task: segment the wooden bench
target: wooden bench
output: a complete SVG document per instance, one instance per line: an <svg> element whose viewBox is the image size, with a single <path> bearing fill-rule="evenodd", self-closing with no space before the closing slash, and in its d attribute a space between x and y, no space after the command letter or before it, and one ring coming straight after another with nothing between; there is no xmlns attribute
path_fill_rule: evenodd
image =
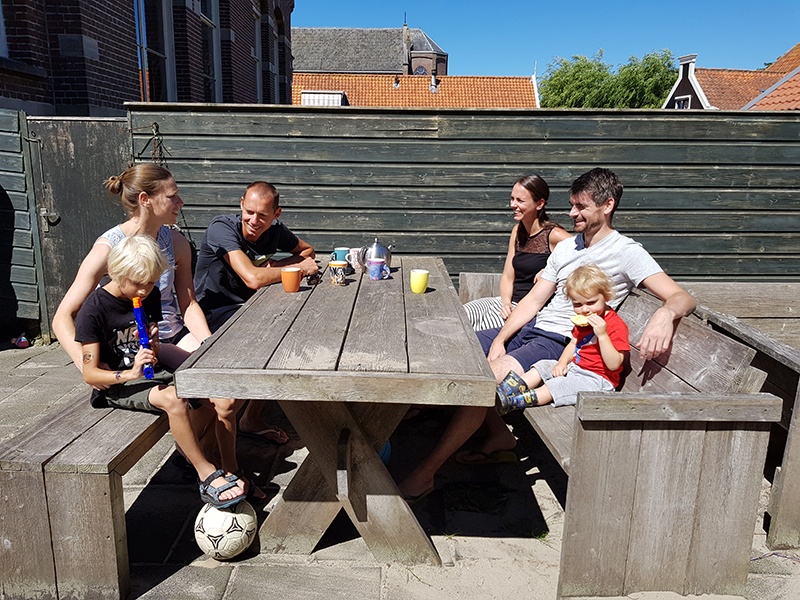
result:
<svg viewBox="0 0 800 600"><path fill-rule="evenodd" d="M72 391L65 408L52 411L0 444L0 565L2 597L6 599L27 598L70 599L94 598L119 600L129 596L130 584L122 477L168 430L167 416L140 412L92 408L88 402L89 388L81 384Z"/></svg>
<svg viewBox="0 0 800 600"><path fill-rule="evenodd" d="M558 598L619 596L644 591L671 591L683 594L739 594L744 591L771 422L780 420L781 399L759 392L767 374L751 365L757 351L712 329L694 316L680 320L669 355L656 361L642 361L633 347L620 393L580 393L576 407L542 407L525 410L525 416L569 477L558 589ZM631 343L637 342L647 321L660 302L635 290L618 310L629 326ZM477 293L489 295L490 275L460 274L462 301Z"/></svg>
<svg viewBox="0 0 800 600"><path fill-rule="evenodd" d="M788 282L756 282L743 286L738 282L692 282L683 284L699 301L695 313L715 329L756 349L755 365L769 374L762 390L783 398L784 408L779 431L773 431L780 460L774 470L769 506L765 518L768 546L773 549L800 548L800 475L800 412L793 409L800 404L800 315L797 308L797 299L800 295L800 283ZM725 312L736 309L735 316Z"/></svg>

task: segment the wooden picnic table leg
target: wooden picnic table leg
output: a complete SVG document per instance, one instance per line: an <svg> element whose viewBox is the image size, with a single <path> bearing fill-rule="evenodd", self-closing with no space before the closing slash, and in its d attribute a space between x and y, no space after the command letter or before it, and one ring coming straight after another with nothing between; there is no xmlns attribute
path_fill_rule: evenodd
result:
<svg viewBox="0 0 800 600"><path fill-rule="evenodd" d="M377 454L407 410L408 406L375 403L346 405L338 402L279 402L309 450L309 471L303 474L303 485L316 482L319 473L324 480L330 493L336 490L339 503L343 507L377 560L411 565L416 564L441 565L441 561L431 541L422 528ZM341 487L341 479L337 480L337 449L342 431L349 431L349 467L346 490ZM304 501L308 503L307 507L298 506L294 510L301 510L303 514L320 513L313 519L319 526L333 511L331 503ZM288 539L292 537L295 524L285 521L277 535ZM270 525L268 536L275 534L275 528ZM295 486L291 485L292 494L297 497ZM273 518L271 514L264 526Z"/></svg>
<svg viewBox="0 0 800 600"><path fill-rule="evenodd" d="M285 490L259 531L260 552L267 553L311 554L318 543L342 507L334 491L313 461L305 460L298 468Z"/></svg>

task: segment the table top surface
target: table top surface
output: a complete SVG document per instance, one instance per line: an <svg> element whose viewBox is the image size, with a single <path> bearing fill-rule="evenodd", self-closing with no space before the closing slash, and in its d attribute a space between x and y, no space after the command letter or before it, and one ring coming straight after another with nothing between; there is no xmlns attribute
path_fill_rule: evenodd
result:
<svg viewBox="0 0 800 600"><path fill-rule="evenodd" d="M288 294L279 283L261 289L213 336L183 364L174 377L180 397L228 397L258 399L490 406L494 404L495 380L441 259L430 257L392 257L392 278L374 282L360 272L347 277L348 286L333 286L326 271L319 286L307 286L304 281L299 292ZM427 292L413 295L409 286L409 271L414 267L430 270Z"/></svg>

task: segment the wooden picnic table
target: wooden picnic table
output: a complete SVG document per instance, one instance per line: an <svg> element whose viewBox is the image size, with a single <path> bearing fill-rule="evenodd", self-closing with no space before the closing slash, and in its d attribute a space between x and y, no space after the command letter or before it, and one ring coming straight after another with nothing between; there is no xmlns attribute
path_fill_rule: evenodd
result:
<svg viewBox="0 0 800 600"><path fill-rule="evenodd" d="M277 284L262 289L176 372L177 393L183 397L228 397L277 400L310 452L260 530L261 552L310 554L342 507L378 561L441 565L438 554L377 455L411 404L491 406L494 402L495 380L441 260L433 257L393 257L391 279L374 282L360 272L348 277L348 286L334 286L325 272L319 286L303 285L298 293L288 294ZM425 294L412 294L408 280L411 267L430 270L428 289Z"/></svg>

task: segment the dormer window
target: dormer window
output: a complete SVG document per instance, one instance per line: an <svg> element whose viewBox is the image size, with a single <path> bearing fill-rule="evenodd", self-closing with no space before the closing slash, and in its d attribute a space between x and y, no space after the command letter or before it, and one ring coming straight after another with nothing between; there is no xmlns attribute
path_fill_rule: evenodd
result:
<svg viewBox="0 0 800 600"><path fill-rule="evenodd" d="M691 109L691 96L682 96L675 98L675 109Z"/></svg>

